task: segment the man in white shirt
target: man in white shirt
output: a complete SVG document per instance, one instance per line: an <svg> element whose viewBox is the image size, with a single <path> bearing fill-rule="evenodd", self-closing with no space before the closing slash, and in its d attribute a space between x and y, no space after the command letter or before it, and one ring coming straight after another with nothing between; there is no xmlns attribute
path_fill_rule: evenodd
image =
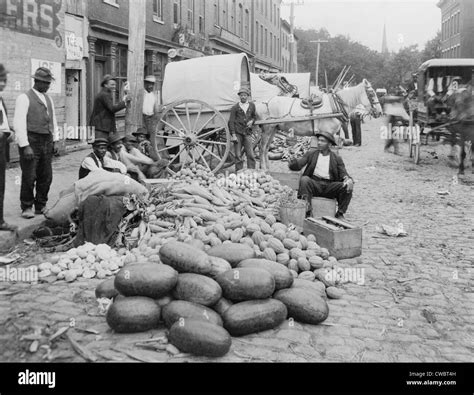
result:
<svg viewBox="0 0 474 395"><path fill-rule="evenodd" d="M20 199L23 218L32 218L37 214L42 214L45 209L52 180L52 157L57 150L55 144L58 140L56 115L53 101L46 93L49 89L51 83L54 79L50 70L44 67L39 67L31 78L35 78L33 88L19 96L16 101L14 119L14 128L16 133L20 156L20 163L22 175ZM33 204L36 208L33 213Z"/></svg>
<svg viewBox="0 0 474 395"><path fill-rule="evenodd" d="M13 141L14 135L9 126L6 109L2 98L0 95L0 231L15 231L17 227L9 224L4 221L4 203L5 181L6 164L9 160L9 143ZM7 71L4 66L0 63L0 94L4 89L7 82Z"/></svg>
<svg viewBox="0 0 474 395"><path fill-rule="evenodd" d="M334 152L330 150L330 145L336 145L335 138L329 133L325 132L321 132L316 134L318 138L318 150L309 150L304 156L298 159L291 159L289 163L289 169L297 171L306 166L303 175L300 180L298 195L307 201L307 216L311 215L311 202L313 197L323 197L331 199L337 199L338 207L336 218L344 219L344 215L351 201L354 182L347 172L342 158Z"/></svg>
<svg viewBox="0 0 474 395"><path fill-rule="evenodd" d="M154 91L156 80L155 76L150 75L145 77L144 82L143 116L143 124L149 136L151 136L155 131L156 126L155 113L156 106L160 103ZM157 144L157 148L159 152L160 157L165 159L169 159L169 155L168 150L165 149L166 147L164 139L161 137L157 136L156 140Z"/></svg>
<svg viewBox="0 0 474 395"><path fill-rule="evenodd" d="M109 143L108 139L98 137L92 143L93 152L88 155L82 162L79 171L79 179L86 177L91 171L100 171L119 172L122 174L127 174L127 169L125 165L119 161L113 159L109 156L106 155L107 151L107 147Z"/></svg>

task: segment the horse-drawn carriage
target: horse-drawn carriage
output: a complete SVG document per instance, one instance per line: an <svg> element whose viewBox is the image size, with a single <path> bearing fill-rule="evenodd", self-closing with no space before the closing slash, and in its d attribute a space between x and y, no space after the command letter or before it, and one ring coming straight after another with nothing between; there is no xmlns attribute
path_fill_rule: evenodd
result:
<svg viewBox="0 0 474 395"><path fill-rule="evenodd" d="M430 134L438 140L442 137L447 138L453 145L456 141L456 132L450 127L454 121L452 111L453 102L448 98L457 91L460 87L472 84L474 73L474 59L432 59L423 63L419 68L417 74L417 86L416 97L411 102L410 109L412 114L416 109L417 115L417 126L414 133L409 133L410 151L410 157L414 157L415 163L419 163L420 157L421 136L425 136L425 145L428 141L428 138ZM415 132L419 130L419 134Z"/></svg>
<svg viewBox="0 0 474 395"><path fill-rule="evenodd" d="M191 162L198 163L214 173L234 164L234 149L228 125L231 107L238 101L237 93L241 87L249 88L253 95L259 90L253 88L247 56L243 54L236 54L211 56L169 63L165 70L162 92L163 108L159 116L155 132L151 137L155 153L160 157L175 150L169 159L169 168L176 171ZM274 135L275 128L285 129L282 125L294 127L296 136L311 136L318 130L326 130L334 134L340 129L340 123L337 119L353 107L362 104L369 109L377 105L377 112L381 112L375 92L365 79L359 86L347 89L345 93L322 96L320 105L298 98L274 96L255 103L257 110L257 124L262 128L262 135L260 161L263 169L268 170L268 147Z"/></svg>

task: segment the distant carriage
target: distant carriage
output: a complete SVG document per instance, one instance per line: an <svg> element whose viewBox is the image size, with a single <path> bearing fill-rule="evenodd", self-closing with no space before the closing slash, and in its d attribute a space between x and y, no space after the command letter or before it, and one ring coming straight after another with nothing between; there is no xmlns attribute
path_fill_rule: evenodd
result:
<svg viewBox="0 0 474 395"><path fill-rule="evenodd" d="M423 63L419 68L417 74L417 87L416 98L412 102L411 110L417 110L417 122L421 135L411 133L409 141L410 143L410 157L414 158L415 163L419 163L420 157L420 153L421 137L425 137L426 143L430 134L439 140L442 136L451 141L452 145L457 141L457 137L463 137L463 133L456 131L456 127L451 127L457 122L453 118L452 114L453 104L449 99L449 94L454 92L460 87L464 85L472 85L474 80L474 59L432 59ZM464 152L464 144L460 149ZM460 140L464 141L464 137Z"/></svg>

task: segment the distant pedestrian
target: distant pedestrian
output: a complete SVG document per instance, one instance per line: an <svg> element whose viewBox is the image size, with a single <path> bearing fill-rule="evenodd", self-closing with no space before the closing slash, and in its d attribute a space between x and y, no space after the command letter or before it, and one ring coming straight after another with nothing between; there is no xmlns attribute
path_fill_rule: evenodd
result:
<svg viewBox="0 0 474 395"><path fill-rule="evenodd" d="M22 217L29 219L44 212L53 176L52 167L52 155L58 151L55 143L58 139L57 131L57 124L53 100L46 93L54 79L50 70L40 66L32 77L35 81L32 89L18 96L15 107L14 122L14 129L16 133L19 148L20 162L22 173L20 198L22 213ZM33 204L36 208L33 213Z"/></svg>
<svg viewBox="0 0 474 395"><path fill-rule="evenodd" d="M353 142L354 146L360 147L361 145L361 131L362 113L360 109L356 108L355 110L350 113L350 122L352 133Z"/></svg>
<svg viewBox="0 0 474 395"><path fill-rule="evenodd" d="M6 109L2 98L0 95L0 231L15 231L17 227L9 224L4 221L4 207L5 179L6 164L9 160L9 143L14 140L14 135L9 126ZM0 93L3 91L7 83L7 73L8 73L3 64L0 64Z"/></svg>
<svg viewBox="0 0 474 395"><path fill-rule="evenodd" d="M255 169L256 162L254 154L252 138L252 127L256 120L256 109L255 104L248 101L251 92L246 88L242 88L237 92L241 100L231 108L229 122L229 127L232 141L235 145L235 153L236 159L235 170L238 171L243 168L242 149L243 148L247 158L247 167L250 169Z"/></svg>
<svg viewBox="0 0 474 395"><path fill-rule="evenodd" d="M132 99L127 95L125 95L122 101L114 105L113 97L116 90L116 82L114 77L110 75L105 75L101 83L102 90L97 95L94 100L94 104L89 123L91 127L94 127L94 138L103 138L108 139L110 135L116 132L116 128L115 113L125 108Z"/></svg>

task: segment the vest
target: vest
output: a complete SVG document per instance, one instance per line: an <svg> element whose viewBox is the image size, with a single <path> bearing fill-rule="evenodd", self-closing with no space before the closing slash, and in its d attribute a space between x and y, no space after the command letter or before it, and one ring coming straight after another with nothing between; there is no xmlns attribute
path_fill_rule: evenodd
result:
<svg viewBox="0 0 474 395"><path fill-rule="evenodd" d="M27 131L40 134L53 134L54 130L52 101L45 93L44 95L46 99L47 109L44 104L34 91L31 88L26 94L29 100L29 106L27 116Z"/></svg>
<svg viewBox="0 0 474 395"><path fill-rule="evenodd" d="M82 163L79 170L79 179L81 179L87 176L90 172L90 170L83 167L82 168ZM90 153L86 158L88 157L92 158L98 167L102 167L99 165L99 161L98 159L94 153Z"/></svg>

